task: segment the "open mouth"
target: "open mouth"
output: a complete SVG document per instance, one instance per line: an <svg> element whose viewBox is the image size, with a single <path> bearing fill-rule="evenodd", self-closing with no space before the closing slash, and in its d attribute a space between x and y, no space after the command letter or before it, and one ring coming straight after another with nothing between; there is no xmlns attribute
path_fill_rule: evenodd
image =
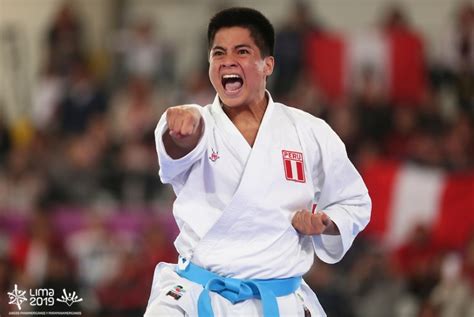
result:
<svg viewBox="0 0 474 317"><path fill-rule="evenodd" d="M235 93L239 91L242 88L243 84L243 80L240 75L236 74L227 74L222 76L221 82L223 86L225 91L229 93Z"/></svg>

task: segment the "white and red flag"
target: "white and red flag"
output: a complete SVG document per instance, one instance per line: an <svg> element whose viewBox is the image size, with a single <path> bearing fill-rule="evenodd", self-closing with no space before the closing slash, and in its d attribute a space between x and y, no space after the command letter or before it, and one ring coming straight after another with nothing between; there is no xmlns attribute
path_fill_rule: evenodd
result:
<svg viewBox="0 0 474 317"><path fill-rule="evenodd" d="M462 248L474 232L474 172L452 173L433 168L425 167L413 164L384 161L379 161L361 171L372 200L372 216L365 233L380 239L386 243L389 247L396 248L404 243L416 226L421 225L426 227L431 231L434 241L438 246L446 248Z"/></svg>
<svg viewBox="0 0 474 317"><path fill-rule="evenodd" d="M388 32L383 32L379 30L368 30L359 32L352 32L345 34L333 32L315 33L308 36L306 42L306 61L310 80L316 85L327 99L332 102L337 101L359 89L358 85L365 82L369 69L374 84L386 94L392 102L408 105L416 105L423 101L423 97L426 90L427 81L425 67L426 63L423 42L416 32L408 30L395 30Z"/></svg>
<svg viewBox="0 0 474 317"><path fill-rule="evenodd" d="M298 182L305 182L304 167L303 154L300 152L282 150L282 154L284 166L285 176L287 180Z"/></svg>

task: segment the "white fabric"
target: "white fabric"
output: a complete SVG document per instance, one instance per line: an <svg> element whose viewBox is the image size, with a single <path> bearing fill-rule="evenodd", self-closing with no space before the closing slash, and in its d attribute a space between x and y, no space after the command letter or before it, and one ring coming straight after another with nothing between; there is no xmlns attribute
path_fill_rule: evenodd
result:
<svg viewBox="0 0 474 317"><path fill-rule="evenodd" d="M406 164L398 173L394 185L393 200L391 207L389 220L390 226L387 233L386 239L389 247L395 248L403 244L412 231L416 226L421 224L430 228L436 220L445 184L445 175L442 171L431 168L421 167L416 165Z"/></svg>
<svg viewBox="0 0 474 317"><path fill-rule="evenodd" d="M204 133L196 148L184 157L175 160L168 156L163 145L162 136L167 130L166 115L161 118L155 132L161 179L164 183L171 183L177 196L172 210L181 233L174 243L179 253L197 265L225 277L260 279L284 278L304 275L312 267L314 252L323 261L333 263L339 261L350 247L355 237L368 223L370 216L370 199L361 177L348 159L343 143L325 122L302 111L274 102L268 93L269 102L253 147L251 147L224 112L217 96L212 104L205 107L198 107L204 119ZM292 214L297 210L305 208L310 210L313 203L330 216L341 232L341 236L301 236L291 225ZM287 180L282 153L283 150L303 153L305 182Z"/></svg>

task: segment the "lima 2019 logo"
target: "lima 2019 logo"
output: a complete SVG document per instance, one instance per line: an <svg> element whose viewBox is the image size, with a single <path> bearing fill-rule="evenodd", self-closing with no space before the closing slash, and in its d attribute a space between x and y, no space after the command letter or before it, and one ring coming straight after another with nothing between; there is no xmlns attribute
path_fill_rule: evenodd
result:
<svg viewBox="0 0 474 317"><path fill-rule="evenodd" d="M55 298L54 289L49 289L45 288L41 289L29 289L29 300L27 297L27 291L22 290L18 289L18 285L16 283L12 291L7 293L9 297L9 304L14 305L21 311L23 303L28 301L30 306L54 306L56 301L64 303L70 307L75 303L81 302L84 300L78 296L75 291L69 294L64 288L60 298Z"/></svg>

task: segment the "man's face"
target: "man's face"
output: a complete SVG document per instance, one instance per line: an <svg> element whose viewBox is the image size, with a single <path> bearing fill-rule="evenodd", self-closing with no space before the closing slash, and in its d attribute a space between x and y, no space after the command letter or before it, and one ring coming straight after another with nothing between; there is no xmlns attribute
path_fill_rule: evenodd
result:
<svg viewBox="0 0 474 317"><path fill-rule="evenodd" d="M274 63L274 59L270 56L263 58L260 51L251 35L248 29L240 27L221 28L215 35L213 43L210 52L209 63L209 76L212 84L219 96L222 102L227 106L232 107L236 107L244 105L250 106L261 101L265 95L266 77L272 74Z"/></svg>

